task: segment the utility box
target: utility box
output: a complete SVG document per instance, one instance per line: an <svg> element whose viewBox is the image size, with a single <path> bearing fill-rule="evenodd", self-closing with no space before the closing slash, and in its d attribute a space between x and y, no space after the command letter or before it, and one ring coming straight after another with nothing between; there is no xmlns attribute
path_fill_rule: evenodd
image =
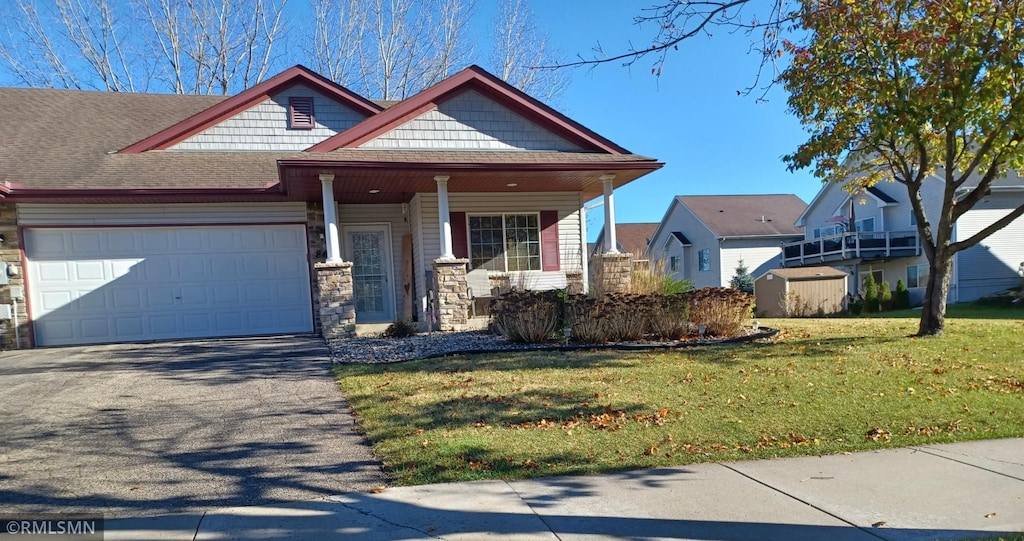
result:
<svg viewBox="0 0 1024 541"><path fill-rule="evenodd" d="M12 305L6 304L0 304L0 320L9 320L13 319L13 310Z"/></svg>
<svg viewBox="0 0 1024 541"><path fill-rule="evenodd" d="M9 284L9 271L7 262L0 261L0 285L5 285Z"/></svg>

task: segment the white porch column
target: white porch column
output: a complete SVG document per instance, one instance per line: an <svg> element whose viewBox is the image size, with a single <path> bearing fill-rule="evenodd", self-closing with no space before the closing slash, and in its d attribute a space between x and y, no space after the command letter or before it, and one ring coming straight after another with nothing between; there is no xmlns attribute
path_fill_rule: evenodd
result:
<svg viewBox="0 0 1024 541"><path fill-rule="evenodd" d="M604 249L604 253L609 254L615 254L619 253L617 246L616 229L613 194L613 185L614 175L610 174L600 176L603 183L603 197L605 217L604 234L604 240L605 244Z"/></svg>
<svg viewBox="0 0 1024 541"><path fill-rule="evenodd" d="M450 176L440 175L433 177L437 184L438 206L440 230L441 254L439 259L446 260L454 260L452 233L450 218L447 186Z"/></svg>
<svg viewBox="0 0 1024 541"><path fill-rule="evenodd" d="M336 211L336 207L333 186L335 175L331 173L323 173L318 176L322 184L322 194L324 215L327 256L326 262L331 263L341 262L339 232Z"/></svg>

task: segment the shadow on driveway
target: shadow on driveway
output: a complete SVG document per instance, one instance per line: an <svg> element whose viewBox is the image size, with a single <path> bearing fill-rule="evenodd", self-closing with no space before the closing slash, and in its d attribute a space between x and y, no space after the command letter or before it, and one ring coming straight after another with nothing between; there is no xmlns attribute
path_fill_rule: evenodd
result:
<svg viewBox="0 0 1024 541"><path fill-rule="evenodd" d="M108 517L139 516L196 511L212 507L254 505L317 498L344 492L367 490L387 481L332 378L328 350L318 338L307 336L280 337L43 349L4 353L0 357L0 499L6 512L104 512Z"/></svg>

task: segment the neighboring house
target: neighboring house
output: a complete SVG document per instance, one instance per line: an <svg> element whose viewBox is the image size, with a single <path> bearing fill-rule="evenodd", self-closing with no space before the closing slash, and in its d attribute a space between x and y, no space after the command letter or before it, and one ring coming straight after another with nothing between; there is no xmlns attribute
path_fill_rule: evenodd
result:
<svg viewBox="0 0 1024 541"><path fill-rule="evenodd" d="M564 287L569 279L586 275L584 203L659 168L663 164L629 152L475 66L386 109L299 65L232 97L163 95L10 88L0 89L0 255L8 285L0 285L0 305L15 305L4 335L5 347L142 341L165 339L318 332L331 339L350 336L356 324L436 317L441 328L456 328L466 317L465 283L511 275L538 287Z"/></svg>
<svg viewBox="0 0 1024 541"><path fill-rule="evenodd" d="M659 223L616 223L616 238L617 250L622 253L628 253L639 259L646 259L648 244ZM605 230L602 226L595 243L590 247L590 258L602 252L605 244Z"/></svg>
<svg viewBox="0 0 1024 541"><path fill-rule="evenodd" d="M752 276L758 276L769 269L781 266L781 248L783 243L800 239L804 234L793 224L807 206L797 196L789 194L760 195L712 195L678 196L674 198L650 241L649 252L651 259L662 260L674 278L691 280L695 288L728 286L740 261L744 263Z"/></svg>
<svg viewBox="0 0 1024 541"><path fill-rule="evenodd" d="M836 183L826 184L795 223L805 230L805 240L786 245L784 262L787 267L825 264L848 272L850 276L849 291L854 294L863 294L861 285L869 272L877 283L887 282L893 290L900 279L910 289L912 305L920 305L928 278L928 263L919 242L916 223L906 188L900 184L884 182L853 195ZM1024 218L1016 220L977 245L955 255L948 302L964 302L1020 285L1019 265L1024 261ZM1024 180L1016 174L995 181L990 194L958 220L954 229L954 242L970 237L1024 202ZM933 176L925 180L921 192L926 214L932 218L940 212L945 181Z"/></svg>

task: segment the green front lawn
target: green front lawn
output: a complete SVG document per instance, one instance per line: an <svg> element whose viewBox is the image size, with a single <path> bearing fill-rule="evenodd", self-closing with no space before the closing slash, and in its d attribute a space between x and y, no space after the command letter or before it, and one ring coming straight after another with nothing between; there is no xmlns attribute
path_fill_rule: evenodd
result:
<svg viewBox="0 0 1024 541"><path fill-rule="evenodd" d="M950 319L945 338L907 339L918 323L912 319L853 319L761 320L761 324L783 329L776 343L697 348L673 352L627 353L612 351L560 353L516 353L470 356L387 365L341 365L335 374L375 449L400 484L581 473L713 461L821 454L965 440L1024 436L1024 319Z"/></svg>

